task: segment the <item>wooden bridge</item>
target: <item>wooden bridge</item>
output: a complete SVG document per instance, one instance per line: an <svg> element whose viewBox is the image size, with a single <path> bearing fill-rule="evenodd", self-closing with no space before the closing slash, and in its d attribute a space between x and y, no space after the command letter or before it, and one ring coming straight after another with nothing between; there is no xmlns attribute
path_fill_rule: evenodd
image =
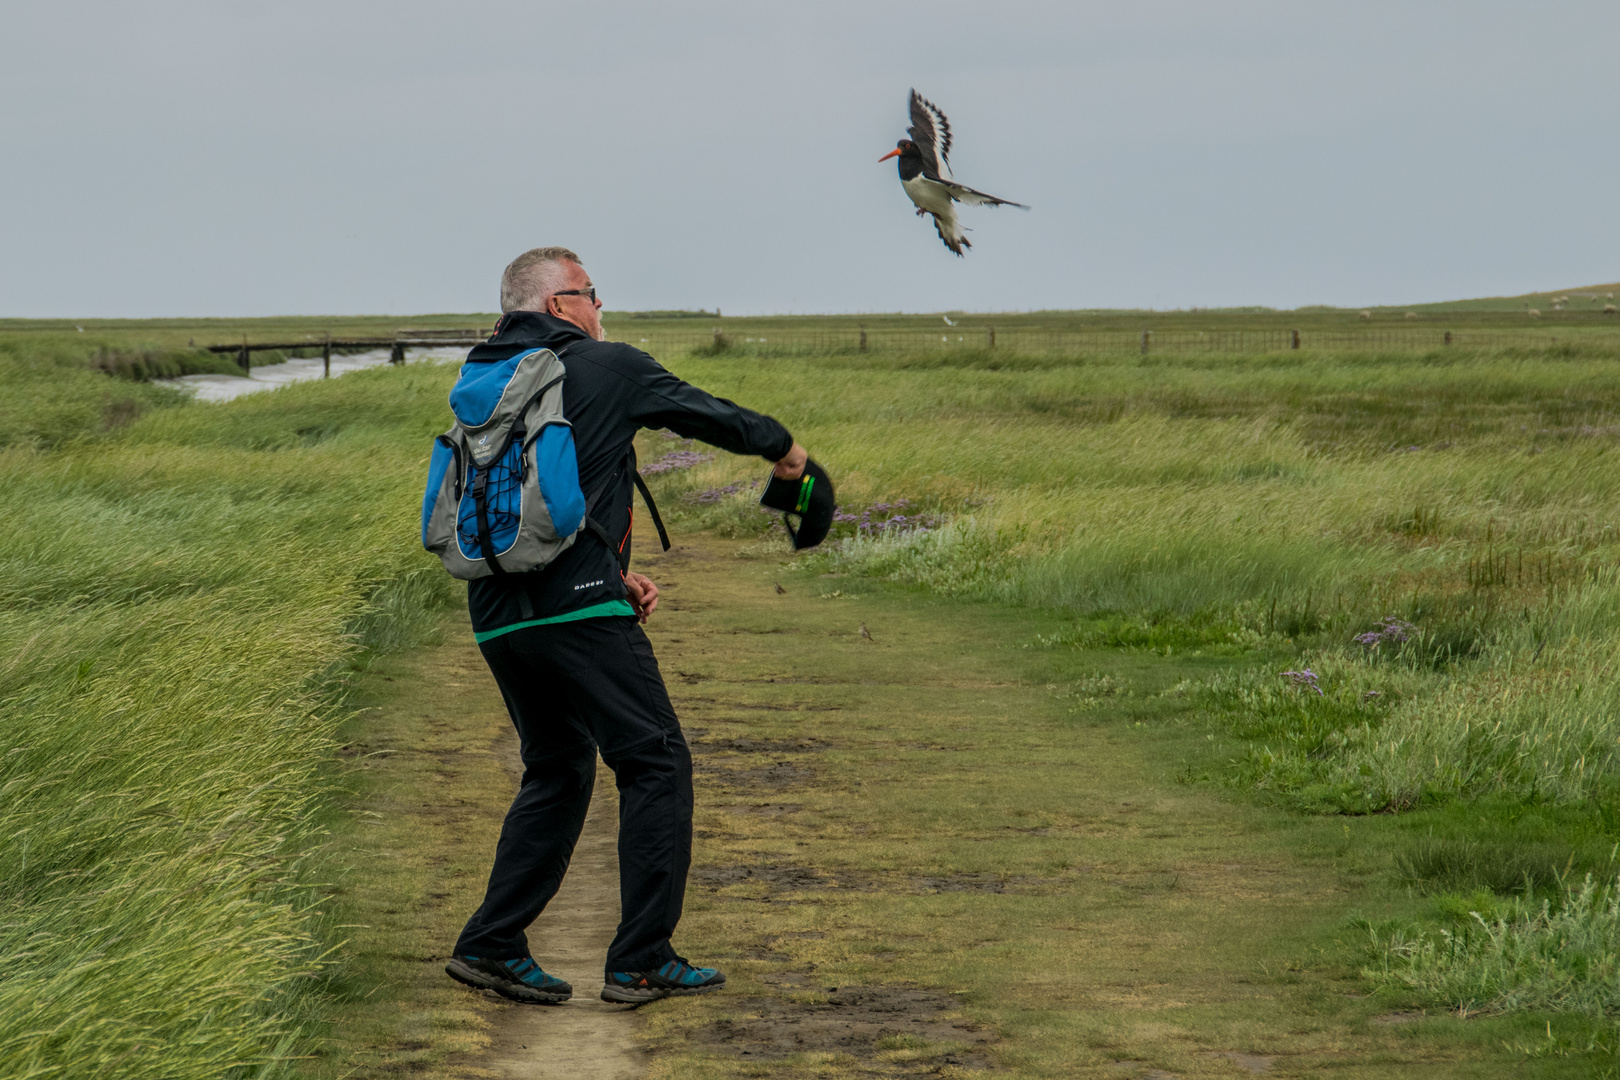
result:
<svg viewBox="0 0 1620 1080"><path fill-rule="evenodd" d="M436 330L401 329L389 338L334 338L329 334L320 340L305 339L291 342L249 342L246 338L240 343L204 346L208 351L218 354L234 354L244 373L251 371L251 356L253 352L321 349L324 363L323 377L329 377L333 348L346 350L387 348L391 350L390 363L404 364L408 348L429 348L476 345L486 340L492 331L475 328Z"/></svg>

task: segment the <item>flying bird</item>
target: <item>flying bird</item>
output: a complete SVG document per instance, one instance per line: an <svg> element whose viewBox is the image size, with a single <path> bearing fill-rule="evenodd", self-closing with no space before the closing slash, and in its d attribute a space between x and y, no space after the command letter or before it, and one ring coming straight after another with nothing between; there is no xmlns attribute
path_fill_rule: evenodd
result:
<svg viewBox="0 0 1620 1080"><path fill-rule="evenodd" d="M912 89L910 94L911 138L899 140L895 149L884 155L879 162L898 156L898 171L904 189L917 208L916 215L932 214L939 235L946 247L960 257L964 249L972 246L957 218L953 203L990 206L1009 205L1028 210L1028 206L996 197L955 182L950 170L948 156L953 141L948 120L939 108Z"/></svg>

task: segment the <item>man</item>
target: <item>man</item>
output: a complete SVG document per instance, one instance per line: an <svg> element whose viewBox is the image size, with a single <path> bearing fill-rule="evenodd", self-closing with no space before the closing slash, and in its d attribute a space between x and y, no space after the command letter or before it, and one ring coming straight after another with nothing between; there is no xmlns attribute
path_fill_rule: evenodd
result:
<svg viewBox="0 0 1620 1080"><path fill-rule="evenodd" d="M800 477L808 456L779 422L687 385L638 349L604 341L595 287L574 252L553 246L526 251L507 267L501 282L502 317L489 341L472 349L468 362L499 361L541 346L558 353L565 367L563 410L573 429L582 491L604 490L592 511L613 546L588 530L543 570L470 581L469 604L474 633L519 734L524 771L519 792L505 819L483 903L466 924L445 970L457 980L522 1002L561 1002L572 996L571 985L544 972L531 956L524 932L556 893L579 836L593 790L597 752L614 773L620 797L621 920L605 966L603 1000L634 1003L719 989L726 978L716 969L693 966L675 953L670 940L680 917L691 851L693 797L691 756L642 627L659 604L655 583L629 570L635 434L640 428L666 428L737 454L757 454L774 463L777 477Z"/></svg>

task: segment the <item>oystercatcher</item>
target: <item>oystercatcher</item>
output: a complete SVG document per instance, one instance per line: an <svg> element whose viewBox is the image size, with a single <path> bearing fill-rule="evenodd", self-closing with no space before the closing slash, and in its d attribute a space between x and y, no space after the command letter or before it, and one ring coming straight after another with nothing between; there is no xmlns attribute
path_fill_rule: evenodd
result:
<svg viewBox="0 0 1620 1080"><path fill-rule="evenodd" d="M955 182L951 174L948 159L952 138L948 120L939 108L912 89L910 93L911 138L899 140L895 149L884 155L879 162L898 156L898 171L905 191L917 208L916 215L932 214L940 238L959 258L971 245L956 217L953 202L990 206L1009 205L1028 210L1028 206L996 197Z"/></svg>

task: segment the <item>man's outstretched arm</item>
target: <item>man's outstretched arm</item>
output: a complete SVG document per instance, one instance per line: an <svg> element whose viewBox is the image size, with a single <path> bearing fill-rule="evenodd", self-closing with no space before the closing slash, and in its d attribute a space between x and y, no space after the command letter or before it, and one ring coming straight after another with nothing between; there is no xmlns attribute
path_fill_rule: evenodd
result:
<svg viewBox="0 0 1620 1080"><path fill-rule="evenodd" d="M635 383L636 392L631 415L636 424L651 428L667 428L686 438L693 438L733 453L763 457L777 466L778 474L789 480L802 473L806 454L783 425L775 419L709 393L676 377L643 352L632 350L621 372Z"/></svg>

